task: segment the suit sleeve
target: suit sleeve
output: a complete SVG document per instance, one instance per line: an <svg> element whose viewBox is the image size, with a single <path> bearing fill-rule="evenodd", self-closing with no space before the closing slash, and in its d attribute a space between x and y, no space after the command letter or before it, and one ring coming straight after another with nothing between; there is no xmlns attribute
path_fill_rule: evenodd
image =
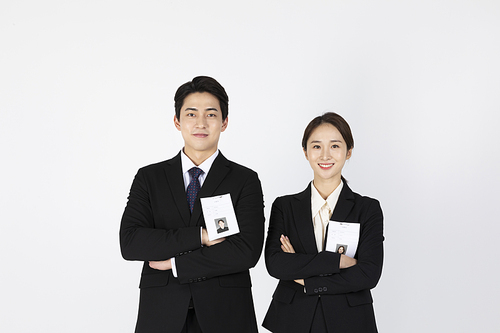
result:
<svg viewBox="0 0 500 333"><path fill-rule="evenodd" d="M209 247L203 247L182 256L176 257L176 264L178 275L179 283L187 283L200 278L206 279L218 276L236 273L248 270L256 264L260 256L263 244L264 232L263 196L260 182L256 173L252 172L247 175L244 174L240 176L247 179L239 189L231 192L234 208L240 231L240 233L230 236L225 241ZM237 198L235 203L233 196Z"/></svg>
<svg viewBox="0 0 500 333"><path fill-rule="evenodd" d="M122 255L126 260L136 260L145 261L164 260L175 256L181 253L199 248L201 247L200 231L200 227L190 227L166 230L154 228L154 220L150 198L150 192L144 169L140 169L134 179L128 199L128 202L121 220L120 233L120 244Z"/></svg>
<svg viewBox="0 0 500 333"><path fill-rule="evenodd" d="M377 284L381 275L383 260L383 215L378 200L370 199L371 203L364 218L365 220L362 226L359 243L357 251L357 264L349 268L340 270L339 273L328 276L316 276L305 279L305 285L306 293L310 295L317 295L318 293L329 294L337 294L355 292L366 289L373 289Z"/></svg>
<svg viewBox="0 0 500 333"><path fill-rule="evenodd" d="M285 223L291 221L285 221L285 217L283 211L283 204L284 198L278 198L273 204L271 212L268 234L266 242L265 253L266 266L270 275L281 280L288 280L303 279L315 276L321 276L340 272L339 266L340 254L324 251L316 254L294 253L285 253L281 248L281 243L280 239L281 235L288 236L285 230ZM294 241L291 239L292 247Z"/></svg>

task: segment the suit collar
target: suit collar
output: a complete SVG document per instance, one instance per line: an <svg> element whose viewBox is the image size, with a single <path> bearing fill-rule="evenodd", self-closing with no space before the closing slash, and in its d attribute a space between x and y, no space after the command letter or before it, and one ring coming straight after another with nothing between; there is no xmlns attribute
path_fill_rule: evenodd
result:
<svg viewBox="0 0 500 333"><path fill-rule="evenodd" d="M293 215L296 229L297 229L300 241L306 253L318 253L314 233L314 228L312 219L311 200L311 182L308 187L304 191L294 195L294 199L296 200L292 206Z"/></svg>
<svg viewBox="0 0 500 333"><path fill-rule="evenodd" d="M179 152L175 157L167 161L165 169L165 174L173 197L177 208L185 224L188 225L190 220L191 216L188 204L186 197L186 192L183 177L181 162L181 153Z"/></svg>
<svg viewBox="0 0 500 333"><path fill-rule="evenodd" d="M348 185L344 184L335 208L331 217L330 220L335 221L345 221L347 217L352 209L354 205L354 195L352 191Z"/></svg>
<svg viewBox="0 0 500 333"><path fill-rule="evenodd" d="M229 161L219 152L211 167L209 172L201 188L194 206L191 216L189 224L191 226L197 225L201 225L200 217L202 213L201 203L199 198L209 197L213 196L215 192L230 170L229 165Z"/></svg>
<svg viewBox="0 0 500 333"><path fill-rule="evenodd" d="M292 207L295 225L298 232L300 241L306 253L318 253L317 249L312 218L311 201L311 189L312 183L310 183L308 187L303 191L293 196L295 201ZM334 210L330 220L337 221L345 221L354 206L354 194L347 184L344 183Z"/></svg>
<svg viewBox="0 0 500 333"><path fill-rule="evenodd" d="M186 181L186 175L191 168L196 167L200 168L205 174L205 176L200 175L200 182L202 183L201 179L202 179L206 178L206 174L209 172L214 161L220 152L218 150L199 165L197 166L193 163L189 157L181 150L180 154L181 158L181 162L182 172L184 177L185 183ZM185 187L187 187L187 184L185 184Z"/></svg>
<svg viewBox="0 0 500 333"><path fill-rule="evenodd" d="M206 178L201 188L194 206L192 213L190 212L186 197L186 192L183 178L181 162L181 152L167 162L165 170L166 177L172 193L175 203L186 226L193 226L202 225L202 222L200 218L202 213L201 204L199 198L212 196L230 170L229 166L229 162L220 152L214 161Z"/></svg>

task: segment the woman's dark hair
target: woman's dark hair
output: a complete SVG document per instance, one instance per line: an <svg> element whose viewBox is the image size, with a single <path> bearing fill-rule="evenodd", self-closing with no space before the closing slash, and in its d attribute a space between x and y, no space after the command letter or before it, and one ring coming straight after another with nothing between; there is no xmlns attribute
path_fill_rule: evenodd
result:
<svg viewBox="0 0 500 333"><path fill-rule="evenodd" d="M224 88L214 79L210 77L206 76L199 76L190 81L185 83L178 88L174 97L174 101L175 113L178 120L180 117L180 112L185 99L189 94L199 92L201 93L204 92L210 93L218 99L220 105L222 116L223 121L227 118L228 114L228 96Z"/></svg>
<svg viewBox="0 0 500 333"><path fill-rule="evenodd" d="M333 112L327 112L322 115L315 118L308 124L304 132L302 140L302 147L304 151L307 151L307 142L311 135L314 130L323 124L330 124L335 127L339 131L343 138L346 144L348 153L354 146L354 141L350 127L343 117ZM347 182L342 175L342 179L346 184Z"/></svg>
<svg viewBox="0 0 500 333"><path fill-rule="evenodd" d="M354 147L354 140L352 135L351 130L347 122L341 116L337 114L332 112L324 113L324 114L313 119L307 126L304 132L302 143L303 150L307 152L307 142L312 133L316 128L325 123L333 125L339 131L343 138L347 146L347 152Z"/></svg>

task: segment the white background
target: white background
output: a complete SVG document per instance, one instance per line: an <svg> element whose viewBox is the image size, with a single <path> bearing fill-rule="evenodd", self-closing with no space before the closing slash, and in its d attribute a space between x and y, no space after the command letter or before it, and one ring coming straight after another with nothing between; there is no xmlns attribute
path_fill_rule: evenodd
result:
<svg viewBox="0 0 500 333"><path fill-rule="evenodd" d="M301 151L301 135L309 120L327 110L342 114L351 125L355 139L355 152L344 170L353 191L380 199L385 215L386 257L381 281L373 292L379 332L498 332L500 328L500 303L498 244L500 207L499 182L500 40L500 2L483 0L373 1L102 1L2 1L0 5L0 224L0 332L133 332L138 302L140 263L122 260L118 240L119 223L133 177L139 167L174 156L182 146L182 138L173 125L173 95L178 86L198 75L211 75L221 82L230 96L229 128L221 137L220 148L227 157L258 171L263 185L267 218L272 201L279 195L303 191L313 175ZM267 275L262 259L252 272L257 316L260 325L277 282Z"/></svg>

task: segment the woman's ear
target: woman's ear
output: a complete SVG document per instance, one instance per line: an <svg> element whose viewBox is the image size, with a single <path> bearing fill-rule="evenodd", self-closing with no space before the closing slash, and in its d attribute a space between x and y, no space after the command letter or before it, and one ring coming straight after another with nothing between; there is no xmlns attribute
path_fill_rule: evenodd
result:
<svg viewBox="0 0 500 333"><path fill-rule="evenodd" d="M352 148L347 152L346 159L346 160L350 159L352 155L352 152L353 148Z"/></svg>
<svg viewBox="0 0 500 333"><path fill-rule="evenodd" d="M304 148L303 150L304 154L306 159L308 159L307 152Z"/></svg>

